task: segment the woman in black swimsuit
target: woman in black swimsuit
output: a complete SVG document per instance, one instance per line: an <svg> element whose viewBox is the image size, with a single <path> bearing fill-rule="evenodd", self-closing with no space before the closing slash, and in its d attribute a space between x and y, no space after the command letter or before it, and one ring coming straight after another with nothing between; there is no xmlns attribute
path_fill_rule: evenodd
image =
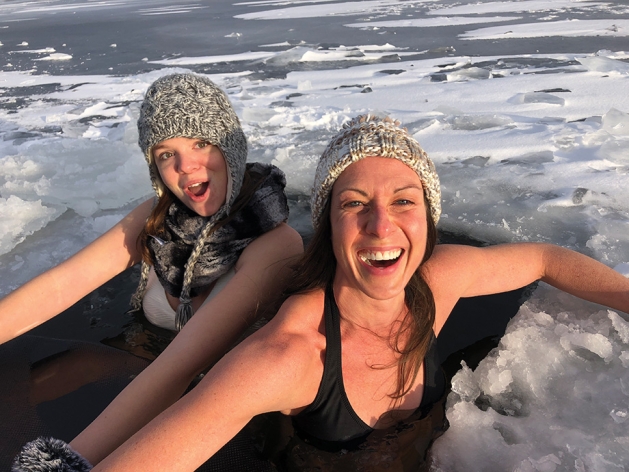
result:
<svg viewBox="0 0 629 472"><path fill-rule="evenodd" d="M431 441L444 429L444 384L433 353L440 332L458 299L516 289L539 279L577 296L629 312L629 280L596 261L572 251L546 244L512 244L481 248L435 244L441 203L439 181L432 162L410 135L394 121L366 115L352 120L335 136L322 156L314 183L312 210L315 236L297 269L290 295L274 319L226 355L192 391L99 464L94 470L193 470L213 454L257 414L276 411L292 416L296 433L285 452L282 466L289 470L328 470L335 466L344 470L423 470Z"/></svg>

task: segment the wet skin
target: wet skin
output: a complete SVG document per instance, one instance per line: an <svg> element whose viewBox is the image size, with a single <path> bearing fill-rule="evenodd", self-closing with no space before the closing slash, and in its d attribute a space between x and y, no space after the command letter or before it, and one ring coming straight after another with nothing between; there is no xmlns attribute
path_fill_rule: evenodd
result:
<svg viewBox="0 0 629 472"><path fill-rule="evenodd" d="M222 153L219 148L202 140L182 137L176 137L161 142L153 148L152 155L163 182L181 202L201 216L210 216L216 213L226 200L228 181L228 174L227 165Z"/></svg>

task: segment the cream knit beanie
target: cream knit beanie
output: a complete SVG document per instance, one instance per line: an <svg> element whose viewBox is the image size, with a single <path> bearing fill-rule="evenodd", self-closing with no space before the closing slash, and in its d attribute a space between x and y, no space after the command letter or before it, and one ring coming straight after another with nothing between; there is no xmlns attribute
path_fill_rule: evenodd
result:
<svg viewBox="0 0 629 472"><path fill-rule="evenodd" d="M398 159L417 173L421 181L435 225L439 222L441 211L441 194L439 178L432 161L406 129L401 127L399 122L388 117L382 118L369 114L359 116L344 124L342 129L334 136L322 155L316 171L311 200L311 213L313 225L316 229L320 223L321 217L334 183L343 171L351 164L366 157L381 157Z"/></svg>

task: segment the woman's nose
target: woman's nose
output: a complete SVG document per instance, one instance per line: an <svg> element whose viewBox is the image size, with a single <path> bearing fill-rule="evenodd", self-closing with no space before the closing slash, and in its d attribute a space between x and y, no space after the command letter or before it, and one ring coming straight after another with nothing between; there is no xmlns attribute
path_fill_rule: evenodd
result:
<svg viewBox="0 0 629 472"><path fill-rule="evenodd" d="M176 154L177 164L177 172L187 174L194 172L199 168L199 164L197 159L191 152L183 151Z"/></svg>
<svg viewBox="0 0 629 472"><path fill-rule="evenodd" d="M369 211L366 227L366 231L370 234L382 239L389 235L393 228L393 224L387 209L381 206L373 206Z"/></svg>

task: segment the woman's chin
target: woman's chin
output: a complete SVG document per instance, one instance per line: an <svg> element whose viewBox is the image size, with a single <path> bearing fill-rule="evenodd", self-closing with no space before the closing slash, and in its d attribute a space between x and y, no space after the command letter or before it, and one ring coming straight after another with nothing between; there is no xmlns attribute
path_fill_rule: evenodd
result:
<svg viewBox="0 0 629 472"><path fill-rule="evenodd" d="M202 217L210 217L217 213L220 208L224 203L224 201L219 203L212 201L209 196L209 192L206 192L206 194L198 197L196 196L192 197L186 194L183 198L180 199L184 205Z"/></svg>
<svg viewBox="0 0 629 472"><path fill-rule="evenodd" d="M214 215L218 210L218 208L209 207L205 205L187 205L188 207L200 216L205 217L210 217Z"/></svg>
<svg viewBox="0 0 629 472"><path fill-rule="evenodd" d="M401 277L361 277L359 280L349 281L340 284L354 289L358 292L363 294L371 299L378 300L387 300L395 298L401 294L404 295L406 283Z"/></svg>

